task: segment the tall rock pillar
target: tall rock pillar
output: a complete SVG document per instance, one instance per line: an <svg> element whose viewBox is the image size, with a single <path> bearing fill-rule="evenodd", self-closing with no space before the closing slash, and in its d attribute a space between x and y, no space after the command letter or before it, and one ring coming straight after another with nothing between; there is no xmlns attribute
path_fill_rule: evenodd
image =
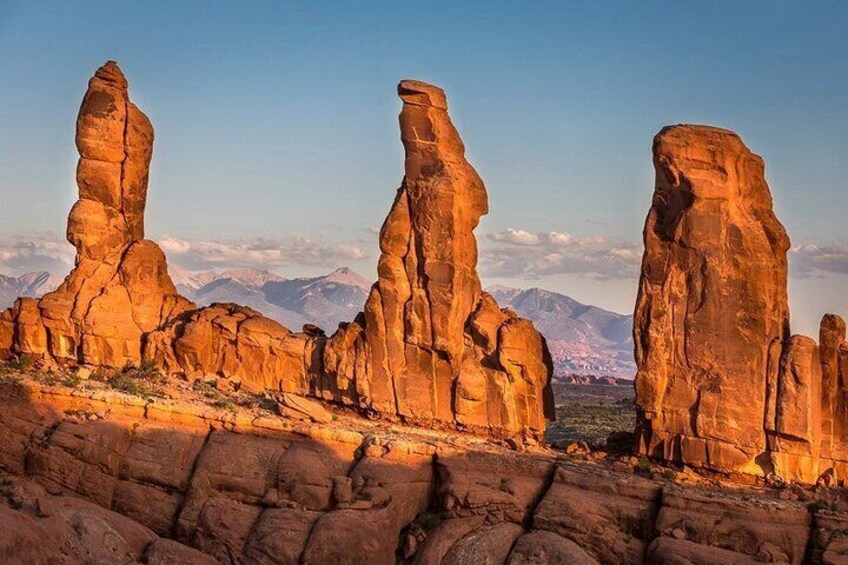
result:
<svg viewBox="0 0 848 565"><path fill-rule="evenodd" d="M653 456L719 470L758 472L768 466L766 429L774 429L781 353L788 335L787 256L789 238L772 210L772 200L764 175L764 161L749 150L734 132L705 126L679 125L665 128L654 138L653 155L656 177L654 197L644 230L645 249L634 320L634 333L637 365L636 394L640 451Z"/></svg>

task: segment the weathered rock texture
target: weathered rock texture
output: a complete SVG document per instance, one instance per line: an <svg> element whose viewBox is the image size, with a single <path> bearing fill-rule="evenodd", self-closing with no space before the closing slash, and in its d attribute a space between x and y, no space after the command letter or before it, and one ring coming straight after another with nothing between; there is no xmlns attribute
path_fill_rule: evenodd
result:
<svg viewBox="0 0 848 565"><path fill-rule="evenodd" d="M499 308L492 297L483 292L476 272L477 248L473 231L488 209L485 186L472 166L465 160L463 143L449 118L444 93L436 87L415 81L403 81L397 89L404 105L400 117L401 136L406 152L404 180L380 234L381 255L378 266L378 281L372 289L363 312L352 323L342 324L334 336L296 334L246 308L220 304L180 318L148 337L145 355L172 372L218 374L254 388L267 388L312 395L388 417L398 417L410 422L462 427L501 436L541 436L547 420L554 417L551 387L552 366L545 340L528 321Z"/></svg>
<svg viewBox="0 0 848 565"><path fill-rule="evenodd" d="M42 385L26 379L0 381L0 563L135 562L145 555L148 563L205 563L203 554L223 564L412 563L416 564L523 563L841 563L848 554L848 503L840 489L824 489L818 508L768 490L707 489L644 478L598 463L557 461L550 453L517 453L480 441L457 444L457 436L402 427L368 426L364 419L342 415L333 423L309 425L242 408L230 413L189 399L144 401L105 390L83 391ZM57 559L65 547L67 560Z"/></svg>
<svg viewBox="0 0 848 565"><path fill-rule="evenodd" d="M638 372L636 382L640 451L655 457L726 472L771 473L790 480L814 483L821 473L836 464L839 477L844 478L844 402L845 323L836 316L826 316L822 323L821 348L810 337L790 336L787 291L788 236L774 214L762 159L748 150L735 133L711 127L682 125L664 128L654 139L655 193L644 231L645 251L634 322Z"/></svg>
<svg viewBox="0 0 848 565"><path fill-rule="evenodd" d="M708 126L668 126L655 137L653 150L657 184L644 232L645 250L634 321L634 332L638 370L636 384L643 451L664 458L709 466L718 469L754 469L756 457L767 449L764 424L768 401L773 401L782 343L788 336L787 266L788 236L772 211L772 200L765 180L763 159L749 151L736 134Z"/></svg>
<svg viewBox="0 0 848 565"><path fill-rule="evenodd" d="M23 298L0 316L0 356L30 355L70 364L117 367L149 360L168 373L183 373L192 378L221 377L248 391L272 390L320 397L385 417L442 426L459 427L500 436L538 438L554 414L550 385L552 366L545 340L528 321L498 307L493 298L483 292L476 272L477 250L474 230L488 206L484 184L464 156L464 146L448 116L445 95L439 88L415 81L403 81L398 88L404 105L400 116L401 136L406 152L404 180L381 233L379 275L363 313L328 339L320 329L298 334L250 309L232 304L216 304L200 310L178 294L167 273L164 255L155 243L143 239L143 221L154 130L145 116L128 100L126 80L116 64L110 61L92 77L77 122L77 143L81 156L77 176L80 198L70 213L67 239L77 247L76 267L59 289L39 300Z"/></svg>
<svg viewBox="0 0 848 565"><path fill-rule="evenodd" d="M396 413L410 421L431 420L456 423L469 428L494 428L514 433L526 428L540 434L548 418L554 418L550 382L552 365L544 338L533 328L532 323L498 307L493 298L482 292L476 270L477 246L473 231L488 208L486 189L473 167L465 160L463 144L449 117L444 93L436 87L416 81L402 81L397 90L404 104L400 117L401 136L406 152L404 180L380 234L379 278L366 303L364 316L341 330L328 342L324 357L328 382L323 392L337 391L357 397L359 405L380 412Z"/></svg>
<svg viewBox="0 0 848 565"><path fill-rule="evenodd" d="M144 239L144 210L153 141L153 129L147 117L129 100L127 80L114 62L107 62L91 79L78 116L76 142L80 155L77 171L79 197L68 218L67 237L77 250L75 267L59 288L40 299L22 298L11 309L0 314L0 356L12 353L44 357L63 362L117 367L141 361L143 336L194 305L179 296L168 274L164 255L156 244Z"/></svg>

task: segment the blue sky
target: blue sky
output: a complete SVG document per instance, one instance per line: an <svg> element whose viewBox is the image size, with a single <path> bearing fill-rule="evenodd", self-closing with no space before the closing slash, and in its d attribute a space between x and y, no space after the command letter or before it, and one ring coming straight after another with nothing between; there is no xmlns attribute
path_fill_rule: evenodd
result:
<svg viewBox="0 0 848 565"><path fill-rule="evenodd" d="M632 308L642 225L652 194L651 137L664 125L684 121L733 128L765 160L777 211L799 249L793 254L792 311L802 330L811 332L824 307L847 314L848 233L845 167L848 149L848 2L405 2L0 2L0 272L22 270L40 249L35 242L61 240L67 210L75 198L73 124L88 77L107 59L117 60L129 78L133 100L152 118L157 134L147 214L148 236L164 242L172 261L192 270L254 260L287 275L314 274L345 263L372 277L377 251L374 229L382 223L402 174L402 151L398 136L396 82L409 76L445 87L453 118L489 191L491 212L479 229L483 279L522 286L540 285L623 312ZM547 261L554 232L575 242L562 261Z"/></svg>

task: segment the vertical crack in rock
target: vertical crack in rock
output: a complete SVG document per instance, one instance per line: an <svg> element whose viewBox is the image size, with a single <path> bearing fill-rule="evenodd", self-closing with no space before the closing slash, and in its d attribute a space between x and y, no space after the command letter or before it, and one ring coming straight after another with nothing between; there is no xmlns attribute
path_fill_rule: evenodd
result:
<svg viewBox="0 0 848 565"><path fill-rule="evenodd" d="M533 530L536 511L543 500L550 490L554 483L559 465L557 461L554 461L538 492L532 501L528 509L527 514L523 522L523 525L526 532L530 532Z"/></svg>
<svg viewBox="0 0 848 565"><path fill-rule="evenodd" d="M177 539L178 533L179 520L188 499L189 499L191 486L194 482L195 476L197 472L199 463L210 442L213 434L216 431L214 427L210 425L207 433L204 438L202 446L198 451L191 464L191 469L184 487L180 492L180 501L174 514L168 538ZM148 418L146 411L144 418Z"/></svg>

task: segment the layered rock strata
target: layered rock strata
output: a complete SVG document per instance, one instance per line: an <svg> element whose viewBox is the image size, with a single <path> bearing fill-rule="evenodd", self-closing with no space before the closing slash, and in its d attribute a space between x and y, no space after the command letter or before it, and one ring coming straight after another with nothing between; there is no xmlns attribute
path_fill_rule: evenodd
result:
<svg viewBox="0 0 848 565"><path fill-rule="evenodd" d="M739 136L729 131L705 126L680 125L665 128L654 138L655 193L644 231L645 250L634 320L634 333L638 371L636 381L639 451L661 459L722 471L777 475L788 480L815 482L824 471L837 465L839 477L845 477L842 443L845 416L842 410L845 324L838 317L827 315L822 322L821 348L810 337L790 336L787 291L787 253L790 241L772 209L772 200L764 175L764 161L745 147Z"/></svg>
<svg viewBox="0 0 848 565"><path fill-rule="evenodd" d="M164 255L155 243L143 239L143 218L153 134L149 121L128 99L126 80L112 61L96 72L83 102L77 126L77 142L81 157L77 176L81 195L68 220L68 238L77 248L77 265L59 289L39 300L22 299L0 317L0 356L28 355L68 364L116 367L149 361L168 373L182 373L191 378L226 378L237 388L312 395L384 417L439 426L459 427L501 437L539 438L554 414L551 388L552 364L545 340L528 321L498 307L494 299L483 291L476 271L477 251L474 229L488 209L486 190L479 176L464 156L464 146L448 115L444 92L419 81L403 81L397 90L404 104L399 123L406 155L404 180L380 235L379 277L361 314L328 338L318 329L298 334L246 307L220 303L199 310L178 294L167 273Z"/></svg>
<svg viewBox="0 0 848 565"><path fill-rule="evenodd" d="M144 212L154 133L150 121L129 99L127 81L117 65L110 61L98 70L90 81L77 118L76 144L80 155L76 174L79 196L68 217L67 239L76 249L75 267L58 289L40 299L22 298L11 309L0 314L0 356L11 353L47 358L62 362L118 367L141 361L143 336L194 306L178 294L168 274L164 255L156 243L144 239Z"/></svg>
<svg viewBox="0 0 848 565"><path fill-rule="evenodd" d="M249 409L221 410L188 398L144 400L105 390L80 391L23 380L0 383L0 514L4 535L0 537L0 558L13 562L53 562L63 538L75 548L72 555L117 555L130 563L166 550L192 563L203 563L198 552L224 564L377 563L458 564L472 562L516 564L533 563L838 563L847 556L846 503L838 489L824 490L817 506L782 498L796 491L710 489L645 478L599 463L559 461L549 453L517 453L477 440L401 427L369 426L365 420L340 415L333 423L309 425ZM47 558L32 561L32 551Z"/></svg>

